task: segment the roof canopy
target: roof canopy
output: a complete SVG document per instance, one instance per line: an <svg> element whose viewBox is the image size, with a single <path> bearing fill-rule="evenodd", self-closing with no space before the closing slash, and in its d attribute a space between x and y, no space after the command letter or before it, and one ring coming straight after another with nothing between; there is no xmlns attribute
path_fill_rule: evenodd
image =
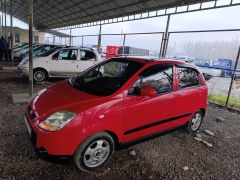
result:
<svg viewBox="0 0 240 180"><path fill-rule="evenodd" d="M46 30L86 23L102 21L108 19L115 18L141 13L157 10L179 6L183 6L187 4L191 4L203 2L202 0L34 0L33 21L34 27L39 30ZM13 16L25 22L28 22L28 0L14 0L13 3ZM7 11L9 11L9 3L7 6Z"/></svg>

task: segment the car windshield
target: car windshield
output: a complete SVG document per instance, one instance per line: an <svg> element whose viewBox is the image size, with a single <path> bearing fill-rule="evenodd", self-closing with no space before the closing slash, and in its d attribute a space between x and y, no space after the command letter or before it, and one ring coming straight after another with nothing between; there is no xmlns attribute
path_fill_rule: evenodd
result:
<svg viewBox="0 0 240 180"><path fill-rule="evenodd" d="M95 95L100 96L105 96L110 95L117 91L127 80L141 68L144 64L139 62L127 60L128 59L117 58L113 58L115 59L110 59L103 62L95 66L84 72L78 76L71 79L70 78L70 83L75 87L84 92Z"/></svg>

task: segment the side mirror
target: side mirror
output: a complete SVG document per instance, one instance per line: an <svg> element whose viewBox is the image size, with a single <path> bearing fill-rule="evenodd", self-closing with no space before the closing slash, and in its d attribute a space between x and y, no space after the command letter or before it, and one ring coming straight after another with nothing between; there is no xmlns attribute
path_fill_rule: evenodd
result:
<svg viewBox="0 0 240 180"><path fill-rule="evenodd" d="M140 96L146 96L153 97L157 95L156 89L150 86L143 86L140 91Z"/></svg>

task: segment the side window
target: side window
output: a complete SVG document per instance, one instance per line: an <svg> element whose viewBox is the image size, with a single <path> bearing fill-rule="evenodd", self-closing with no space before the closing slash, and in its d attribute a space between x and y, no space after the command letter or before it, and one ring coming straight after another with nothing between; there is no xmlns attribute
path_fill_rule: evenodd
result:
<svg viewBox="0 0 240 180"><path fill-rule="evenodd" d="M177 67L178 73L178 83L179 89L185 88L187 87L196 86L200 84L199 72L198 72L195 70L191 68L185 67Z"/></svg>
<svg viewBox="0 0 240 180"><path fill-rule="evenodd" d="M78 50L76 49L72 50L71 53L70 60L77 60Z"/></svg>
<svg viewBox="0 0 240 180"><path fill-rule="evenodd" d="M134 95L139 95L141 87L144 86L150 86L156 89L157 93L159 94L168 92L172 91L173 87L173 66L169 65L156 65L144 70L141 74L141 78L137 80L129 91L129 93L127 94Z"/></svg>
<svg viewBox="0 0 240 180"><path fill-rule="evenodd" d="M81 57L81 60L85 61L92 60L96 60L96 56L94 52L86 50L82 50L80 51L81 55L80 53Z"/></svg>
<svg viewBox="0 0 240 180"><path fill-rule="evenodd" d="M78 50L76 49L64 49L62 50L61 50L53 55L52 59L55 60L77 60L77 58Z"/></svg>
<svg viewBox="0 0 240 180"><path fill-rule="evenodd" d="M34 43L39 43L39 37L38 36L34 36Z"/></svg>
<svg viewBox="0 0 240 180"><path fill-rule="evenodd" d="M20 43L20 35L21 34L17 33L15 35L15 43Z"/></svg>

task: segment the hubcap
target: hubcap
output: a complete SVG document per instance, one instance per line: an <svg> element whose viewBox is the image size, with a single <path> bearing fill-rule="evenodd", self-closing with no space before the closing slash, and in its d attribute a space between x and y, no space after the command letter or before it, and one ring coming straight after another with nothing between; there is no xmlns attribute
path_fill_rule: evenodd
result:
<svg viewBox="0 0 240 180"><path fill-rule="evenodd" d="M110 152L110 145L106 140L100 139L102 140L97 140L92 143L92 144L88 146L84 154L84 162L86 166L91 167L96 167L104 163L108 157L108 156Z"/></svg>
<svg viewBox="0 0 240 180"><path fill-rule="evenodd" d="M196 113L192 120L191 127L192 130L195 131L200 127L202 119L201 113L197 113L197 115Z"/></svg>
<svg viewBox="0 0 240 180"><path fill-rule="evenodd" d="M34 74L34 79L37 81L43 81L45 77L45 76L44 72L40 71L36 71Z"/></svg>

